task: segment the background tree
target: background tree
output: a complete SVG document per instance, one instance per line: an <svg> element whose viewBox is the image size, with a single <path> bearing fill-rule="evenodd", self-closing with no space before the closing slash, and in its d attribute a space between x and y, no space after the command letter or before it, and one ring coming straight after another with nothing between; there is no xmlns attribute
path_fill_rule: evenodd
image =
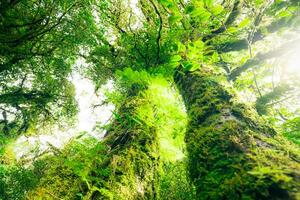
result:
<svg viewBox="0 0 300 200"><path fill-rule="evenodd" d="M77 110L74 98L74 89L69 80L78 51L82 50L85 45L93 43L93 32L97 32L91 8L91 2L75 1L2 1L0 4L1 10L0 21L0 108L2 117L1 122L1 132L12 135L24 132L30 127L34 127L41 122L51 122L56 121L61 117L69 118L73 116Z"/></svg>

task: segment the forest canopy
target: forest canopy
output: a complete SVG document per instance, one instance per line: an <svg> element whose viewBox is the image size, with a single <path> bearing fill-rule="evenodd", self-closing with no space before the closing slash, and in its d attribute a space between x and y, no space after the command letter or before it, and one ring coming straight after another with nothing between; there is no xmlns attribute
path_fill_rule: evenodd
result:
<svg viewBox="0 0 300 200"><path fill-rule="evenodd" d="M300 56L300 0L65 0L0 0L0 200L35 199L189 199L217 200L224 199L270 199L295 200L300 199ZM41 138L53 138L56 134L63 144L59 146ZM82 121L92 123L93 129L80 129ZM90 108L97 115L96 119L86 114ZM91 106L88 100L93 95L96 100ZM78 88L90 96L83 98ZM19 140L25 140L28 146L20 145ZM105 123L100 116L109 116ZM80 82L78 76L87 81ZM91 83L92 87L81 83ZM105 106L111 106L109 111Z"/></svg>

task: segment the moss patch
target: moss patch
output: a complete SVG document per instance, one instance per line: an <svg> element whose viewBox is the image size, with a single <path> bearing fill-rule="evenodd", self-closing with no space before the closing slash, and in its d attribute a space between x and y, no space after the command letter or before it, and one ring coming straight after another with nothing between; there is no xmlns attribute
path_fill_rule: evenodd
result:
<svg viewBox="0 0 300 200"><path fill-rule="evenodd" d="M222 83L217 80L222 80L212 70L208 70L204 69L193 72L177 72L175 75L175 80L183 96L186 106L188 110L189 122L186 138L189 162L189 167L190 177L195 185L199 199L299 199L300 191L300 154L296 147L295 147L278 134L269 126L259 118L256 112L251 108L243 104L238 103L237 97L227 83Z"/></svg>

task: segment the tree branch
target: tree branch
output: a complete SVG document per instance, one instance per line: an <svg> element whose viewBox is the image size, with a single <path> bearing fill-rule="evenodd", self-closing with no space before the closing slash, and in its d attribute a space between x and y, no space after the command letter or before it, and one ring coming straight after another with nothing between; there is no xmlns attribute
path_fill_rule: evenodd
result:
<svg viewBox="0 0 300 200"><path fill-rule="evenodd" d="M151 0L149 0L152 5L153 6L156 13L159 19L159 25L158 34L156 39L157 47L157 53L156 64L159 64L160 56L160 44L161 34L163 26L163 22L162 17L157 7L153 1Z"/></svg>
<svg viewBox="0 0 300 200"><path fill-rule="evenodd" d="M211 39L217 35L223 33L225 30L226 32L226 27L227 27L234 23L234 22L237 18L240 12L240 0L235 0L234 3L233 7L225 22L221 27L216 30L212 31L209 35L203 38L203 41L206 41Z"/></svg>
<svg viewBox="0 0 300 200"><path fill-rule="evenodd" d="M293 47L295 48L296 45L300 43L300 39L296 39L288 42L284 44L280 47L276 49L263 54L259 53L254 57L253 58L248 60L241 66L234 69L229 76L229 80L231 80L235 81L241 73L242 73L249 69L253 66L257 65L268 59L281 56L289 52L294 50Z"/></svg>

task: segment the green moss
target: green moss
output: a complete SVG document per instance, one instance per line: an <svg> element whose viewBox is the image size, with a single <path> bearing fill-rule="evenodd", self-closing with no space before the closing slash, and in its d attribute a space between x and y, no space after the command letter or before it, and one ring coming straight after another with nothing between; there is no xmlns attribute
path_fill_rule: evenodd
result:
<svg viewBox="0 0 300 200"><path fill-rule="evenodd" d="M163 172L161 175L160 187L161 191L160 190L161 196L160 200L168 200L172 199L177 200L192 200L197 199L195 195L195 188L189 181L187 174L186 166L186 162L185 160L181 160L181 161L172 162L168 162L163 165Z"/></svg>
<svg viewBox="0 0 300 200"><path fill-rule="evenodd" d="M185 171L184 148L185 150L184 135L187 121L183 104L177 91L172 88L170 83L162 77L152 77L148 74L143 73L147 78L147 82L134 78L140 74L130 70L125 70L124 74L119 70L118 75L121 79L117 92L120 102L116 102L117 109L114 113L114 119L107 127L106 137L100 142L91 139L87 140L78 139L69 144L59 155L45 157L41 162L43 177L36 189L30 192L27 197L31 199L51 199L56 198L71 199L172 199L182 197L189 200L192 195L186 175ZM172 183L172 188L166 188L165 183ZM165 167L165 165L172 166L173 171ZM110 99L116 100L112 92ZM175 178L171 173L176 173ZM177 189L171 193L167 192Z"/></svg>
<svg viewBox="0 0 300 200"><path fill-rule="evenodd" d="M55 155L46 155L33 164L35 175L39 176L39 182L34 189L27 193L26 198L35 200L44 199L82 199L91 190L95 189L91 182L92 178L89 173L94 166L94 162L102 162L106 156L104 155L105 147L94 138L82 138L80 139L75 139L68 144L62 151L55 152ZM106 169L102 169L100 173L104 176L108 173Z"/></svg>
<svg viewBox="0 0 300 200"><path fill-rule="evenodd" d="M127 69L117 73L121 80L116 84L120 87L119 91L125 91L126 101L120 102L118 110L115 114L115 118L107 132L107 136L103 142L109 149L107 153L108 157L104 162L100 163L92 173L96 174L97 169L107 167L110 172L109 176L100 181L96 180L93 184L101 189L94 192L91 197L102 199L108 199L112 197L114 199L156 199L165 198L160 196L161 178L163 171L162 164L171 161L173 162L184 157L184 143L183 139L186 123L186 115L178 93L171 87L169 82L162 77L154 77L144 72L138 72ZM106 197L101 190L109 191L110 197ZM185 173L180 175L185 177Z"/></svg>
<svg viewBox="0 0 300 200"><path fill-rule="evenodd" d="M289 143L258 117L257 113L251 108L243 104L238 103L237 97L224 83L217 82L216 74L212 71L202 69L192 73L179 73L175 74L175 79L183 97L188 110L189 122L188 128L186 136L189 164L188 165L190 176L196 187L198 199L298 199L300 192L300 154L296 147Z"/></svg>

